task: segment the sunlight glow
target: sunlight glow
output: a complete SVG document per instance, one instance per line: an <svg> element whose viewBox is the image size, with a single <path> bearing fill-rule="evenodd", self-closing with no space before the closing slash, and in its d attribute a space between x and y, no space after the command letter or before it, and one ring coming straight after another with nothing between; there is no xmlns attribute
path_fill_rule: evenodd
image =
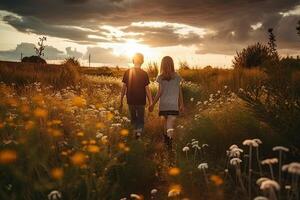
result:
<svg viewBox="0 0 300 200"><path fill-rule="evenodd" d="M140 44L135 40L131 39L126 41L128 42L120 44L118 47L114 48L114 52L112 52L116 55L124 55L130 58L132 58L132 57L135 53L139 52L143 54L147 57L153 57L153 53L154 54L150 47L146 45Z"/></svg>

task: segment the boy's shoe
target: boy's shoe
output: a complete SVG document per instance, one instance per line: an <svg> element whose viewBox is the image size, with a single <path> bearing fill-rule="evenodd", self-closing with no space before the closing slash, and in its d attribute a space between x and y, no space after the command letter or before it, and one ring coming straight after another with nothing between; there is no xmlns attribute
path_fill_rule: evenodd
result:
<svg viewBox="0 0 300 200"><path fill-rule="evenodd" d="M167 135L165 134L163 134L164 138L164 142L166 146L169 151L172 151L172 147L173 139Z"/></svg>
<svg viewBox="0 0 300 200"><path fill-rule="evenodd" d="M142 129L136 129L135 132L135 137L137 140L141 138L142 133Z"/></svg>

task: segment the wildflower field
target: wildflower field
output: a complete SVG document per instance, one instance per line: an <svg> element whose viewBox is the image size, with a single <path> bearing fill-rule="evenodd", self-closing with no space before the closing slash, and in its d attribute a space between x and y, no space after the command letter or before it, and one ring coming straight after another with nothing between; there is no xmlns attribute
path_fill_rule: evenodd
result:
<svg viewBox="0 0 300 200"><path fill-rule="evenodd" d="M100 76L82 75L79 81L63 87L57 87L58 82L44 83L36 80L26 83L13 82L13 72L9 80L1 76L0 94L0 199L47 199L51 200L66 199L107 199L111 200L140 199L180 199L185 200L220 199L299 199L300 154L299 149L299 133L300 127L299 95L296 88L290 86L287 95L266 83L269 77L259 70L251 70L240 72L225 70L217 73L216 80L212 80L211 71L184 70L180 72L184 79L183 89L186 112L178 119L175 134L175 144L173 152L168 152L163 144L162 133L163 129L156 110L152 113L146 112L146 130L141 140L136 140L132 133L127 111L119 112L118 108L121 79L113 76ZM151 89L155 94L157 85L152 81Z"/></svg>

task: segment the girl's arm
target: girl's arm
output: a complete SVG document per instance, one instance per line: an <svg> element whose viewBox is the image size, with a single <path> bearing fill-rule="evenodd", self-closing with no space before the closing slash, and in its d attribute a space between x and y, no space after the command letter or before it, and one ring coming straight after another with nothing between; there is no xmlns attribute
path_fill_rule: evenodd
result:
<svg viewBox="0 0 300 200"><path fill-rule="evenodd" d="M183 97L182 86L180 86L179 93L179 108L181 112L184 112L184 106Z"/></svg>
<svg viewBox="0 0 300 200"><path fill-rule="evenodd" d="M158 92L157 92L152 104L151 106L150 104L149 111L152 112L153 110L155 105L158 101L161 96L162 92L161 85L159 84L158 88Z"/></svg>
<svg viewBox="0 0 300 200"><path fill-rule="evenodd" d="M153 102L153 106L155 106L155 105L158 101L161 96L162 92L161 86L159 83L158 90L158 91L155 97Z"/></svg>

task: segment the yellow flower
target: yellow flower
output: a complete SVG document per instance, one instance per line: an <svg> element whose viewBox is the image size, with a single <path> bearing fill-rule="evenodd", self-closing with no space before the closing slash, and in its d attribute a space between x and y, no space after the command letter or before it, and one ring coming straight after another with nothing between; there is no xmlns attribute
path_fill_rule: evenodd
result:
<svg viewBox="0 0 300 200"><path fill-rule="evenodd" d="M52 119L52 124L55 125L61 125L62 123L62 121L60 120L54 119L53 121Z"/></svg>
<svg viewBox="0 0 300 200"><path fill-rule="evenodd" d="M80 107L84 107L86 105L86 101L83 97L77 96L73 98L72 101L72 105L75 106Z"/></svg>
<svg viewBox="0 0 300 200"><path fill-rule="evenodd" d="M129 132L127 129L123 129L120 131L120 135L126 137L124 136L128 136Z"/></svg>
<svg viewBox="0 0 300 200"><path fill-rule="evenodd" d="M31 108L27 105L22 105L20 108L21 113L25 114L28 113L29 113L30 109Z"/></svg>
<svg viewBox="0 0 300 200"><path fill-rule="evenodd" d="M96 141L91 139L89 142L91 144L96 144Z"/></svg>
<svg viewBox="0 0 300 200"><path fill-rule="evenodd" d="M86 155L84 153L80 152L77 152L70 157L71 162L75 165L80 166L84 165L86 161Z"/></svg>
<svg viewBox="0 0 300 200"><path fill-rule="evenodd" d="M104 123L100 122L98 122L97 124L96 122L96 127L97 129L101 129L105 127Z"/></svg>
<svg viewBox="0 0 300 200"><path fill-rule="evenodd" d="M58 180L62 178L64 174L64 172L62 168L53 168L50 173L52 178L57 179Z"/></svg>
<svg viewBox="0 0 300 200"><path fill-rule="evenodd" d="M17 158L17 154L16 151L12 150L3 150L1 151L0 152L0 164L9 164L15 162Z"/></svg>
<svg viewBox="0 0 300 200"><path fill-rule="evenodd" d="M218 186L222 185L224 181L223 180L222 178L216 175L212 175L211 174L210 179L216 186Z"/></svg>
<svg viewBox="0 0 300 200"><path fill-rule="evenodd" d="M176 167L173 167L169 169L168 174L172 176L178 176L180 173L180 169Z"/></svg>
<svg viewBox="0 0 300 200"><path fill-rule="evenodd" d="M48 114L48 111L46 109L40 108L36 108L34 111L34 115L39 118L46 118Z"/></svg>
<svg viewBox="0 0 300 200"><path fill-rule="evenodd" d="M87 148L88 151L92 153L97 153L101 150L100 149L97 145L88 145Z"/></svg>
<svg viewBox="0 0 300 200"><path fill-rule="evenodd" d="M110 120L108 121L112 120L112 119L114 116L110 111L107 115L107 120Z"/></svg>
<svg viewBox="0 0 300 200"><path fill-rule="evenodd" d="M83 137L84 136L84 132L81 131L77 133L78 138L79 137Z"/></svg>
<svg viewBox="0 0 300 200"><path fill-rule="evenodd" d="M29 122L28 120L25 124L25 130L31 130L34 126L35 125L34 121L29 120Z"/></svg>
<svg viewBox="0 0 300 200"><path fill-rule="evenodd" d="M126 145L124 143L120 142L119 144L118 142L118 146L121 150L125 149Z"/></svg>
<svg viewBox="0 0 300 200"><path fill-rule="evenodd" d="M85 140L84 140L80 143L83 145L85 145L89 143Z"/></svg>
<svg viewBox="0 0 300 200"><path fill-rule="evenodd" d="M54 137L59 137L63 135L61 131L56 129L51 129L50 134Z"/></svg>
<svg viewBox="0 0 300 200"><path fill-rule="evenodd" d="M42 105L44 104L44 100L42 95L36 95L32 98L35 103L41 106Z"/></svg>
<svg viewBox="0 0 300 200"><path fill-rule="evenodd" d="M7 100L7 104L12 107L17 107L18 105L18 103L16 99L14 98L10 98L8 99Z"/></svg>

